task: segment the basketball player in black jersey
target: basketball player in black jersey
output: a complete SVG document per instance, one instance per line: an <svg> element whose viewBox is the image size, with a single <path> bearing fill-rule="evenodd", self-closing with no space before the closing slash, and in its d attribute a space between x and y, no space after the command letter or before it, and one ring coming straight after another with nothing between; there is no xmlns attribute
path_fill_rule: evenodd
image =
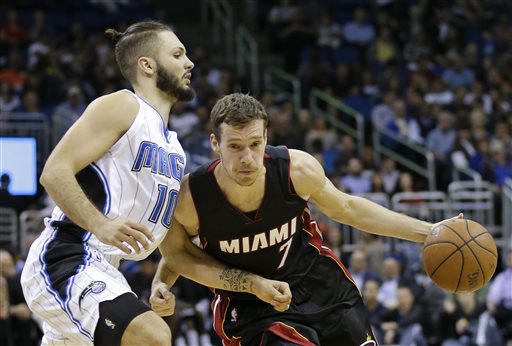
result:
<svg viewBox="0 0 512 346"><path fill-rule="evenodd" d="M391 211L365 199L349 195L337 190L326 176L319 162L307 153L282 147L266 146L268 117L262 105L251 96L235 93L224 97L217 102L211 113L211 147L221 157L183 178L179 198L171 229L161 245L161 250L164 256L154 281L151 300L154 310L162 314L166 309L161 297L179 273L196 281L209 274L207 267L190 266L190 257L200 257L202 250L191 243L190 238L197 237L203 250L221 262L265 277L288 282L292 291L292 301L288 311L281 312L247 294L215 290L216 296L212 306L214 310L214 329L226 345L377 345L360 294L347 270L330 249L322 245L322 237L308 207L309 202L332 219L375 234L422 242L434 225ZM237 278L229 270L222 274L228 280Z"/></svg>

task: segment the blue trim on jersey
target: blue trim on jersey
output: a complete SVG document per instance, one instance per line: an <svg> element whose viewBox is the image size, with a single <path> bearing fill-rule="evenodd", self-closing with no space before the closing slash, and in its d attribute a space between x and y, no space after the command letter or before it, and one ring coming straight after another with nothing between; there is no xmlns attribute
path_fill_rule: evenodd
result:
<svg viewBox="0 0 512 346"><path fill-rule="evenodd" d="M150 107L158 114L160 119L162 123L162 134L167 143L170 143L170 132L165 123L162 116L159 111L155 108L143 98L141 96L137 95L140 99Z"/></svg>
<svg viewBox="0 0 512 346"><path fill-rule="evenodd" d="M109 213L111 204L111 195L108 183L106 177L99 167L94 163L91 163L91 167L97 172L100 179L104 188L105 194L106 192L106 202L103 209L103 214L106 215Z"/></svg>
<svg viewBox="0 0 512 346"><path fill-rule="evenodd" d="M92 341L94 339L90 332L84 329L79 320L75 319L69 307L70 295L68 291L67 296L65 303L62 299L57 291L53 289L49 274L46 270L46 263L44 259L44 255L46 254L49 244L56 238L58 231L53 227L53 231L51 235L45 242L43 246L43 249L39 257L39 260L41 264L41 274L46 284L46 288L50 294L52 294L63 310L70 319L77 327L80 333L84 335ZM74 275L68 284L70 288L74 280ZM64 217L63 213L59 219L60 222Z"/></svg>

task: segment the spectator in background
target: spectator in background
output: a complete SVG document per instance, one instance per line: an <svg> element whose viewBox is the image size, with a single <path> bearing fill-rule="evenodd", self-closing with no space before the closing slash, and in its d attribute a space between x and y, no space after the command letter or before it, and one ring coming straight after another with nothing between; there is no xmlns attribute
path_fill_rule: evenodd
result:
<svg viewBox="0 0 512 346"><path fill-rule="evenodd" d="M8 81L4 79L5 80L0 80L0 112L10 112L14 110L20 106L20 99L18 95L14 91Z"/></svg>
<svg viewBox="0 0 512 346"><path fill-rule="evenodd" d="M342 177L339 184L341 189L350 193L354 194L363 193L367 193L371 191L371 180L369 175L364 172L361 160L356 157L354 157L349 160L348 165L348 174Z"/></svg>
<svg viewBox="0 0 512 346"><path fill-rule="evenodd" d="M476 154L476 149L472 142L470 127L465 124L460 124L457 130L457 137L451 152L450 156L452 165L457 168L465 168L469 167L469 162L471 158Z"/></svg>
<svg viewBox="0 0 512 346"><path fill-rule="evenodd" d="M397 257L398 256L388 255L383 262L381 277L382 278L382 282L378 298L379 302L383 304L386 308L391 310L396 308L398 303L397 300L397 293L401 277L401 264Z"/></svg>
<svg viewBox="0 0 512 346"><path fill-rule="evenodd" d="M453 56L451 60L451 66L443 72L442 77L443 81L449 87L453 89L460 87L470 88L474 80L474 74L471 69L467 68L462 57L458 56Z"/></svg>
<svg viewBox="0 0 512 346"><path fill-rule="evenodd" d="M405 139L417 143L423 143L424 140L421 136L419 125L415 119L407 114L406 104L402 99L398 99L393 102L394 117L387 125L387 129L392 131L401 136Z"/></svg>
<svg viewBox="0 0 512 346"><path fill-rule="evenodd" d="M331 15L327 12L320 16L320 19L315 19L315 21L318 21L317 27L318 37L317 41L317 45L322 48L327 48L326 52L331 52L331 50L340 46L342 39L342 30L341 26L337 23L332 21Z"/></svg>
<svg viewBox="0 0 512 346"><path fill-rule="evenodd" d="M312 151L312 142L318 139L322 142L322 148L325 149L333 148L338 140L338 137L336 133L327 123L324 117L318 116L313 119L313 120L310 128L305 138L305 146L307 151L310 152Z"/></svg>
<svg viewBox="0 0 512 346"><path fill-rule="evenodd" d="M300 9L294 8L289 24L284 27L279 33L280 45L285 58L285 67L288 72L294 73L296 72L300 61L299 58L300 54L304 48L315 43L317 39L317 33L315 28L311 24L304 20L303 15Z"/></svg>
<svg viewBox="0 0 512 346"><path fill-rule="evenodd" d="M493 161L493 168L495 180L494 181L498 188L501 189L507 177L508 178L512 178L512 163L507 158L504 146L502 142L494 141L496 142L491 142L490 149Z"/></svg>
<svg viewBox="0 0 512 346"><path fill-rule="evenodd" d="M2 173L0 177L0 207L11 208L15 209L18 214L22 211L24 206L19 196L13 196L9 190L9 188L11 181L11 176L7 173Z"/></svg>
<svg viewBox="0 0 512 346"><path fill-rule="evenodd" d="M22 52L16 49L9 50L6 58L7 62L4 68L0 70L0 80L7 80L10 84L14 91L19 92L23 88L25 81L28 78L23 65L24 60L23 57ZM2 35L0 32L0 37Z"/></svg>
<svg viewBox="0 0 512 346"><path fill-rule="evenodd" d="M378 127L385 128L389 122L393 120L394 116L394 112L393 105L396 99L396 95L392 92L388 91L383 96L382 102L373 107L371 114L372 123L374 127Z"/></svg>
<svg viewBox="0 0 512 346"><path fill-rule="evenodd" d="M370 44L368 53L369 57L369 61L377 68L384 66L385 64L398 58L399 51L395 41L393 39L392 32L388 26L381 27L376 39Z"/></svg>
<svg viewBox="0 0 512 346"><path fill-rule="evenodd" d="M435 78L432 83L430 87L424 96L424 99L427 104L450 105L454 100L454 95L452 91L448 88L446 86L443 81L439 78Z"/></svg>
<svg viewBox="0 0 512 346"><path fill-rule="evenodd" d="M324 88L331 84L330 83L332 73L332 69L326 61L322 57L322 51L317 47L308 48L309 55L309 59L302 61L299 66L297 74L302 83L303 86L309 90L315 88Z"/></svg>
<svg viewBox="0 0 512 346"><path fill-rule="evenodd" d="M0 248L0 276L4 278L7 282L9 305L10 333L13 340L13 345L34 346L39 345L38 340L41 334L38 328L32 319L31 313L24 298L20 281L20 277L21 273L16 271L14 256L8 251Z"/></svg>
<svg viewBox="0 0 512 346"><path fill-rule="evenodd" d="M503 271L496 275L491 282L487 296L487 308L495 318L499 327L501 328L503 336L505 340L512 341L512 246L507 250L508 252L506 259L506 266Z"/></svg>
<svg viewBox="0 0 512 346"><path fill-rule="evenodd" d="M6 23L0 27L0 35L4 35L9 43L12 45L18 45L24 43L27 37L27 29L19 22L17 10L13 9L7 10Z"/></svg>
<svg viewBox="0 0 512 346"><path fill-rule="evenodd" d="M56 107L55 112L72 120L73 122L76 121L85 110L86 106L83 99L83 95L79 86L73 85L68 88L67 93L67 99Z"/></svg>
<svg viewBox="0 0 512 346"><path fill-rule="evenodd" d="M400 175L400 171L396 168L396 164L394 160L387 157L383 159L383 160L380 166L380 175L382 179L385 191L388 195L392 195L396 191L398 182Z"/></svg>
<svg viewBox="0 0 512 346"><path fill-rule="evenodd" d="M455 294L455 302L451 297L444 300L443 313L441 314L438 327L441 333L442 346L462 346L485 345L502 346L502 340L501 336L497 329L496 322L488 312L485 312L485 305L477 302L474 292L468 293Z"/></svg>
<svg viewBox="0 0 512 346"><path fill-rule="evenodd" d="M1 274L0 277L0 341L1 345L8 346L14 346L13 341L13 336L11 332L11 328L9 316L9 295L7 281Z"/></svg>
<svg viewBox="0 0 512 346"><path fill-rule="evenodd" d="M377 172L373 172L371 175L371 193L386 193L384 186L383 180L381 175Z"/></svg>
<svg viewBox="0 0 512 346"><path fill-rule="evenodd" d="M357 245L359 249L365 252L367 260L367 267L370 272L376 273L380 275L382 272L382 268L386 252L385 244L383 243L382 238L372 234L365 233L361 235Z"/></svg>
<svg viewBox="0 0 512 346"><path fill-rule="evenodd" d="M491 144L494 142L501 142L502 144L508 160L512 160L512 137L510 129L511 124L509 125L504 119L503 121L499 121L495 123L494 129L494 133L491 139Z"/></svg>
<svg viewBox="0 0 512 346"><path fill-rule="evenodd" d="M451 152L456 140L456 132L453 126L454 119L452 114L446 111L441 111L438 116L438 123L436 128L429 132L427 136L426 145L427 149L432 151L436 160L436 176L438 180L438 185L443 189L445 189L451 179L451 168L449 162L449 153Z"/></svg>
<svg viewBox="0 0 512 346"><path fill-rule="evenodd" d="M340 62L335 65L334 72L334 77L332 81L332 85L331 87L333 94L339 97L345 97L348 93L353 85L352 81L356 79L355 73L349 65L342 62Z"/></svg>
<svg viewBox="0 0 512 346"><path fill-rule="evenodd" d="M354 9L353 16L353 20L346 23L343 28L343 33L344 37L347 42L355 44L361 47L365 47L367 45L372 41L375 36L375 30L372 24L368 23L367 20L366 10L361 7Z"/></svg>
<svg viewBox="0 0 512 346"><path fill-rule="evenodd" d="M378 275L367 270L367 266L366 255L362 250L356 249L351 253L349 261L349 271L357 287L361 292L367 280L378 280Z"/></svg>
<svg viewBox="0 0 512 346"><path fill-rule="evenodd" d="M291 22L293 16L296 9L296 6L293 5L290 0L280 0L279 3L271 8L268 16L268 20L271 25L276 27L276 29L280 29L286 25Z"/></svg>
<svg viewBox="0 0 512 346"><path fill-rule="evenodd" d="M400 285L397 290L397 306L386 313L382 318L381 328L383 335L383 340L385 344L413 345L418 346L427 346L426 340L423 334L422 324L423 316L423 312L420 306L416 304L416 300L412 289L406 285Z"/></svg>
<svg viewBox="0 0 512 346"><path fill-rule="evenodd" d="M39 96L37 92L33 90L26 90L24 94L22 96L22 104L15 110L18 112L33 113L37 113L41 112L40 105L39 106L40 100Z"/></svg>
<svg viewBox="0 0 512 346"><path fill-rule="evenodd" d="M365 281L362 293L363 298L368 311L369 321L372 326L374 333L379 340L383 340L383 335L381 327L383 317L388 313L388 309L387 309L379 302L377 298L379 293L380 285L379 281L375 279L369 279Z"/></svg>
<svg viewBox="0 0 512 346"><path fill-rule="evenodd" d="M495 177L492 160L491 154L489 148L489 140L485 137L483 137L477 141L477 150L470 160L469 163L470 168L476 171L481 175L483 180L491 181L495 181Z"/></svg>

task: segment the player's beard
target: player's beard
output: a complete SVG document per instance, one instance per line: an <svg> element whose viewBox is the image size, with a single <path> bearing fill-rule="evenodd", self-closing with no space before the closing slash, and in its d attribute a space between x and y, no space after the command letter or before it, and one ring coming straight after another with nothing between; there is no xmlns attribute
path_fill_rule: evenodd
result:
<svg viewBox="0 0 512 346"><path fill-rule="evenodd" d="M161 67L163 65L158 64L156 84L157 88L164 92L177 98L178 101L188 101L192 100L195 96L195 92L192 88L185 86L180 86L180 79L177 77L169 73L166 69Z"/></svg>

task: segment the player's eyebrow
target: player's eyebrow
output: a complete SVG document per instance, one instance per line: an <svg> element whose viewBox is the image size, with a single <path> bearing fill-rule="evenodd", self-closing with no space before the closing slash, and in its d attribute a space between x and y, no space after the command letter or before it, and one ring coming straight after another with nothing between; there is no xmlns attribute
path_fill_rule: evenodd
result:
<svg viewBox="0 0 512 346"><path fill-rule="evenodd" d="M186 54L186 50L185 48L181 46L176 46L178 47L174 47L173 50L179 50L180 52L181 53Z"/></svg>

